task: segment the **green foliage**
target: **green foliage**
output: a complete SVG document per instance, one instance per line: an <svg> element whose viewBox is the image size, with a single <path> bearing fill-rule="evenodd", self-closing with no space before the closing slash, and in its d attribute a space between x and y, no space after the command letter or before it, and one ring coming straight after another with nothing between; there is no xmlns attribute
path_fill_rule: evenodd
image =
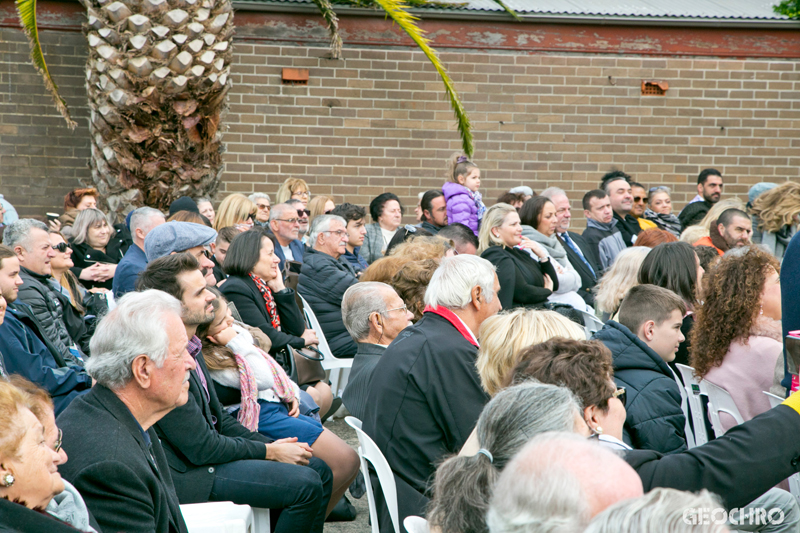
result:
<svg viewBox="0 0 800 533"><path fill-rule="evenodd" d="M774 12L784 15L792 19L800 19L800 0L783 0L777 5L773 6Z"/></svg>
<svg viewBox="0 0 800 533"><path fill-rule="evenodd" d="M77 125L71 118L66 102L60 95L57 87L52 79L45 61L39 40L36 13L36 0L16 0L16 4L18 15L24 31L29 40L31 48L31 58L34 66L40 73L43 77L46 89L50 92L55 102L55 106L64 118L69 128L74 130Z"/></svg>
<svg viewBox="0 0 800 533"><path fill-rule="evenodd" d="M312 0L318 8L321 14L327 23L329 31L331 35L331 42L330 46L332 59L339 59L341 56L342 40L338 31L338 18L333 10L330 0Z"/></svg>

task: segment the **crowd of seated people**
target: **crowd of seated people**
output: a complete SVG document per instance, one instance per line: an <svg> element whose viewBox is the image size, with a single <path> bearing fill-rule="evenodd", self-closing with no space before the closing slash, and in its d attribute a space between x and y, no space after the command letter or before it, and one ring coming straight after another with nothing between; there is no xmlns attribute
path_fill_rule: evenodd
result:
<svg viewBox="0 0 800 533"><path fill-rule="evenodd" d="M399 518L425 516L433 532L473 531L679 531L668 523L703 505L753 514L778 508L782 524L744 524L733 520L692 531L798 531L800 507L784 481L798 470L800 451L800 388L785 357L788 333L800 329L800 237L800 189L795 183L754 185L747 204L722 196L723 174L707 168L697 177L697 197L674 215L669 187L646 187L618 169L601 176L599 187L580 196L553 186L536 194L525 185L508 191L492 206L483 203L480 166L462 154L453 154L442 188L420 192L416 225L404 225L401 198L388 190L363 206L312 193L305 180L289 178L275 192L227 195L218 205L209 198L177 198L166 213L143 205L118 223L103 213L103 199L94 188L70 191L60 218L3 220L0 253L0 526L20 531L188 531L179 504L227 501L271 510L273 531L323 531L325 521L351 515L345 493L358 494L364 482L374 485L380 531L395 530L375 473L359 481L359 454L324 424L335 412L355 415L383 454L394 473ZM697 378L726 390L745 423L720 413L726 436L698 446L686 435L696 421L688 417L676 364L691 365ZM335 358L353 358L345 387L334 391L325 377L298 368L303 353L315 353L323 337ZM580 200L587 223L582 234L571 231L571 207ZM305 304L320 324L315 332L302 316ZM774 409L764 391L787 399Z"/></svg>

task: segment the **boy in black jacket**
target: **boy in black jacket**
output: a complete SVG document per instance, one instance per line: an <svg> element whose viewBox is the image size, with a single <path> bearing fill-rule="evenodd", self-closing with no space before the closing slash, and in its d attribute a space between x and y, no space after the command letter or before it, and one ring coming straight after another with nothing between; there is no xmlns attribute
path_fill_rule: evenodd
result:
<svg viewBox="0 0 800 533"><path fill-rule="evenodd" d="M673 360L679 345L685 338L680 329L686 308L682 299L669 290L652 285L641 285L632 288L621 304L618 317L619 322L609 321L593 338L602 341L613 353L614 379L618 386L626 389L627 397L625 406L627 413L622 439L633 448L654 450L666 454L681 452L687 449L685 433L686 420L682 410L680 389L667 363Z"/></svg>

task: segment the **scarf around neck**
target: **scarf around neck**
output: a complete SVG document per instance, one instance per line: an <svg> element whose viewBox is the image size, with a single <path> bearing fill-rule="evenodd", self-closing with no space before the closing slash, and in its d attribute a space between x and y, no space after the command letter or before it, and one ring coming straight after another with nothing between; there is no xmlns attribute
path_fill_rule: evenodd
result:
<svg viewBox="0 0 800 533"><path fill-rule="evenodd" d="M263 298L264 298L266 310L273 328L280 331L280 318L274 298L271 291L264 280L260 277L250 272L250 277L256 285Z"/></svg>
<svg viewBox="0 0 800 533"><path fill-rule="evenodd" d="M536 242L544 247L549 255L560 264L566 268L568 261L566 252L562 245L558 240L555 233L549 238L531 226L523 225L523 236L527 237Z"/></svg>
<svg viewBox="0 0 800 533"><path fill-rule="evenodd" d="M593 227L600 230L612 233L615 231L618 221L616 218L612 218L611 223L604 223L591 218L587 218L587 227Z"/></svg>

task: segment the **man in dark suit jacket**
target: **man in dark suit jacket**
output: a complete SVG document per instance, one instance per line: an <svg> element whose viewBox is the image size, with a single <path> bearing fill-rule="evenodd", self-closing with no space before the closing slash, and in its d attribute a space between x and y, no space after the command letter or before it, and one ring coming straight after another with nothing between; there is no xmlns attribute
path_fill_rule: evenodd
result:
<svg viewBox="0 0 800 533"><path fill-rule="evenodd" d="M352 415L361 420L365 417L367 400L373 375L382 355L388 346L402 330L411 324L412 314L391 286L378 282L361 282L352 286L345 292L341 308L345 326L357 344L357 352L354 358L347 384L342 395L343 402Z"/></svg>
<svg viewBox="0 0 800 533"><path fill-rule="evenodd" d="M428 498L427 489L436 465L445 455L458 452L465 443L489 397L482 388L475 366L478 349L477 333L484 320L500 310L499 283L492 264L478 256L461 255L443 259L428 285L426 300L428 306L420 321L400 333L381 358L372 378L362 429L376 442L392 468L397 486L399 519L424 513ZM378 493L381 531L392 531L382 499Z"/></svg>
<svg viewBox="0 0 800 533"><path fill-rule="evenodd" d="M299 240L300 220L296 207L286 204L278 204L272 208L270 216L270 227L279 244L275 248L275 254L280 258L279 271L283 271L287 256L286 249L291 253L291 260L302 263L305 250L303 243Z"/></svg>
<svg viewBox="0 0 800 533"><path fill-rule="evenodd" d="M63 434L62 445L70 460L58 468L61 474L77 488L101 528L106 531L137 531L186 533L187 529L181 514L167 459L152 424L176 407L185 403L188 396L188 373L196 365L186 350L187 338L180 316L180 302L159 290L128 294L99 324L91 342L93 356L86 365L97 383L89 393L74 400L57 420Z"/></svg>
<svg viewBox="0 0 800 533"><path fill-rule="evenodd" d="M288 438L273 442L258 433L250 431L233 418L220 404L201 353L201 341L195 334L198 325L212 320L214 316L211 304L215 297L208 289L198 261L190 254L174 254L151 262L139 278L138 289L158 288L179 298L184 308L182 317L188 341L188 351L197 363L188 380L189 389L187 402L160 420L156 425L174 480L177 493L182 504L210 501L226 501L281 511L273 531L280 532L311 531L322 532L332 487L332 470L322 461L313 457L310 446Z"/></svg>
<svg viewBox="0 0 800 533"><path fill-rule="evenodd" d="M594 306L594 295L592 291L598 280L597 275L586 256L586 245L582 236L569 230L571 218L571 204L565 192L561 188L552 187L542 191L541 195L550 199L556 208L557 225L556 234L567 254L569 262L581 277L581 286L578 294L583 298L587 305Z"/></svg>

